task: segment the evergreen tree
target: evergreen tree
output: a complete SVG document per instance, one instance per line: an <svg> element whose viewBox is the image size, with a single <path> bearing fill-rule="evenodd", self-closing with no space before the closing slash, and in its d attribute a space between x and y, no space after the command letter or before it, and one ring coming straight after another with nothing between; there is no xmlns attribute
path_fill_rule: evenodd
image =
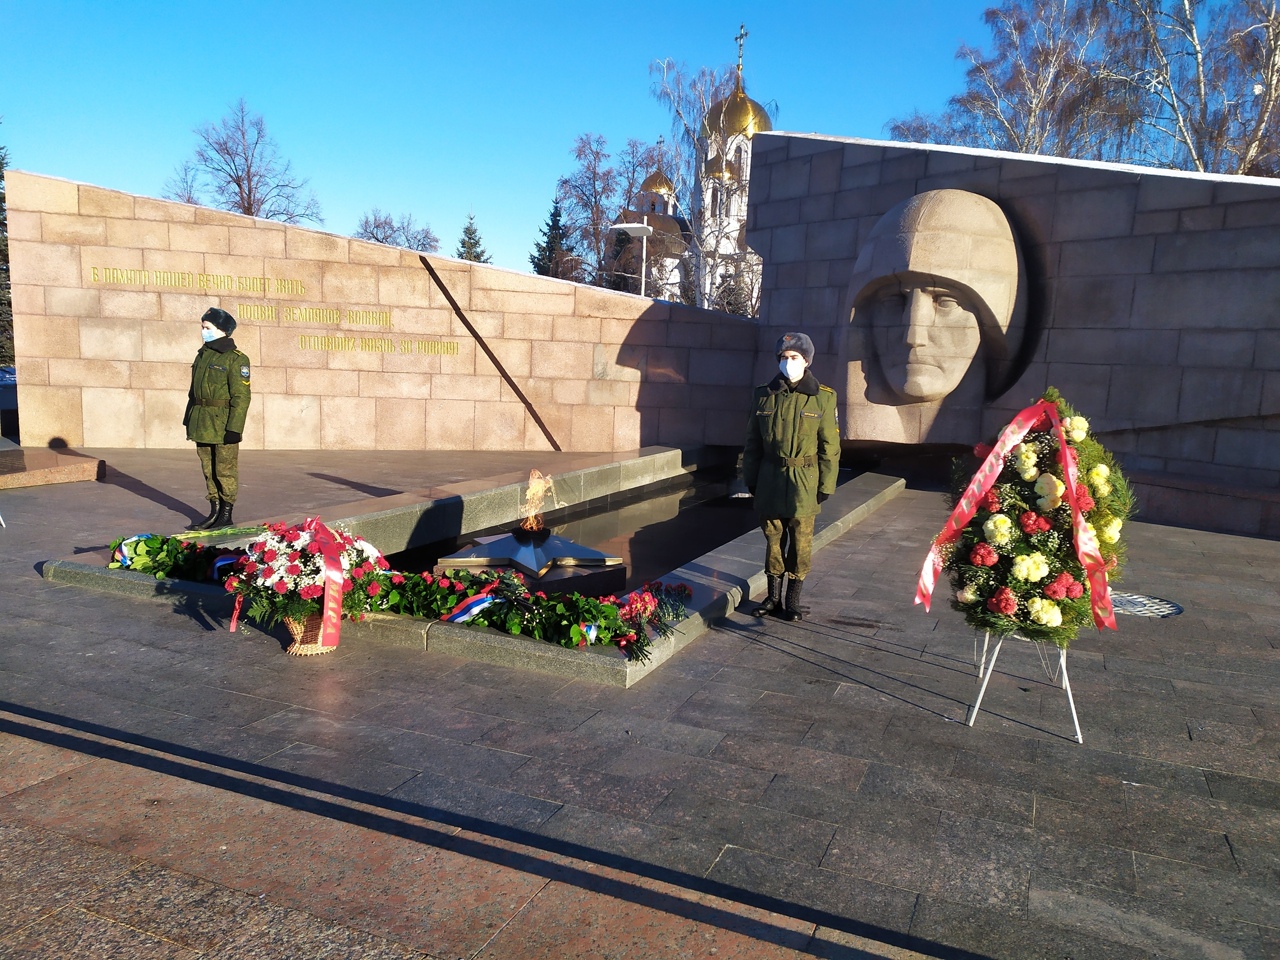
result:
<svg viewBox="0 0 1280 960"><path fill-rule="evenodd" d="M569 258L574 252L568 240L568 234L562 223L561 204L557 199L553 204L547 221L542 230L542 240L535 244L535 251L529 258L534 272L539 275L570 279L565 270L575 262Z"/></svg>
<svg viewBox="0 0 1280 960"><path fill-rule="evenodd" d="M4 176L7 165L7 149L0 145L0 366L9 366L15 364L15 357L12 304L10 280Z"/></svg>
<svg viewBox="0 0 1280 960"><path fill-rule="evenodd" d="M474 214L470 214L467 223L463 229L457 250L454 256L459 259L480 263L491 263L491 258L483 246L479 231L475 224Z"/></svg>

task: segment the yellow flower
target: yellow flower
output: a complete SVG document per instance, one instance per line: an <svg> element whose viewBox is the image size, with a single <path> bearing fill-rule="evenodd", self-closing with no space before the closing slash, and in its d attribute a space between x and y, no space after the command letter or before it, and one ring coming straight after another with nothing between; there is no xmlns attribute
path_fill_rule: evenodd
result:
<svg viewBox="0 0 1280 960"><path fill-rule="evenodd" d="M1090 482L1096 484L1104 482L1108 479L1110 472L1109 468L1104 464L1098 464L1090 470L1088 475Z"/></svg>
<svg viewBox="0 0 1280 960"><path fill-rule="evenodd" d="M1051 497L1060 498L1065 491L1065 484L1055 476L1049 473L1042 473L1035 484L1035 492L1044 497Z"/></svg>
<svg viewBox="0 0 1280 960"><path fill-rule="evenodd" d="M983 525L984 536L988 542L997 545L1004 545L1010 541L1013 529L1013 523L1010 518L1002 514L993 514Z"/></svg>
<svg viewBox="0 0 1280 960"><path fill-rule="evenodd" d="M1089 426L1088 422L1085 418L1078 416L1068 418L1063 422L1063 426L1070 440L1077 443L1082 441L1087 437Z"/></svg>
<svg viewBox="0 0 1280 960"><path fill-rule="evenodd" d="M1118 542L1123 522L1120 518L1113 518L1104 525L1099 533L1100 539L1105 542L1111 544Z"/></svg>
<svg viewBox="0 0 1280 960"><path fill-rule="evenodd" d="M956 595L957 601L963 604L971 604L977 602L980 598L978 593L973 585L966 585L963 589L959 590Z"/></svg>
<svg viewBox="0 0 1280 960"><path fill-rule="evenodd" d="M1039 597L1032 597L1027 602L1027 607L1033 621L1048 627L1059 627L1062 622L1062 616L1060 608L1050 600Z"/></svg>
<svg viewBox="0 0 1280 960"><path fill-rule="evenodd" d="M1029 483L1035 481L1040 474L1039 469L1033 466L1028 469L1021 472L1020 475L1023 480Z"/></svg>
<svg viewBox="0 0 1280 960"><path fill-rule="evenodd" d="M1048 575L1050 568L1046 559L1039 551L1028 555L1019 555L1013 560L1012 574L1015 578L1032 582L1040 581Z"/></svg>

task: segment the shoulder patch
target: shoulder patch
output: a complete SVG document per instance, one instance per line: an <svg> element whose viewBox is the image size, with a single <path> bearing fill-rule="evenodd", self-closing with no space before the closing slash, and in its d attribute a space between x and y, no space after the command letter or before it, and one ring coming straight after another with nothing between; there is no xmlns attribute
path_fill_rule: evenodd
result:
<svg viewBox="0 0 1280 960"><path fill-rule="evenodd" d="M241 378L247 381L250 377L250 368L248 364L242 364L239 370Z"/></svg>

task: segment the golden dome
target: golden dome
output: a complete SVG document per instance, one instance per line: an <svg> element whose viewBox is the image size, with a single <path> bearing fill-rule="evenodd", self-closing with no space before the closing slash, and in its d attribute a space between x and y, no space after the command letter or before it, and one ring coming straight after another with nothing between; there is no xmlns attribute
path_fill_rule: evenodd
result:
<svg viewBox="0 0 1280 960"><path fill-rule="evenodd" d="M704 179L718 179L724 181L741 180L742 174L740 166L734 160L726 160L719 156L712 156L704 163L703 170Z"/></svg>
<svg viewBox="0 0 1280 960"><path fill-rule="evenodd" d="M674 196L676 191L673 182L660 170L656 170L645 178L640 187L640 191L667 196Z"/></svg>
<svg viewBox="0 0 1280 960"><path fill-rule="evenodd" d="M763 106L748 97L739 81L733 93L710 107L702 123L700 136L708 140L727 140L731 137L741 135L751 139L756 133L772 131L772 124Z"/></svg>

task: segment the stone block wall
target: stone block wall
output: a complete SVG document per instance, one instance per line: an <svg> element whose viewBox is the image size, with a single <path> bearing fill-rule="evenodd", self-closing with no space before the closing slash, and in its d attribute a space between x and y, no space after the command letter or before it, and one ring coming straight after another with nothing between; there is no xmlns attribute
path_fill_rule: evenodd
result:
<svg viewBox="0 0 1280 960"><path fill-rule="evenodd" d="M756 325L741 318L441 257L430 256L438 284L416 253L323 232L11 170L6 173L21 433L25 446L176 447L186 444L182 421L200 317L211 305L230 311L240 322L233 339L253 362L253 400L243 439L247 449L552 449L545 432L454 310L450 296L564 451L626 451L646 445L740 444L755 362Z"/></svg>
<svg viewBox="0 0 1280 960"><path fill-rule="evenodd" d="M784 328L801 328L816 336L819 379L843 384L836 360L850 308L847 290L855 258L873 225L895 204L926 190L953 188L975 192L996 202L1010 220L1020 243L1028 277L1030 338L1021 379L986 408L981 432L989 435L1051 383L1082 411L1130 470L1166 478L1186 478L1188 491L1210 483L1244 496L1280 486L1280 181L1195 174L975 150L769 132L754 139L748 242L764 259L761 346Z"/></svg>

